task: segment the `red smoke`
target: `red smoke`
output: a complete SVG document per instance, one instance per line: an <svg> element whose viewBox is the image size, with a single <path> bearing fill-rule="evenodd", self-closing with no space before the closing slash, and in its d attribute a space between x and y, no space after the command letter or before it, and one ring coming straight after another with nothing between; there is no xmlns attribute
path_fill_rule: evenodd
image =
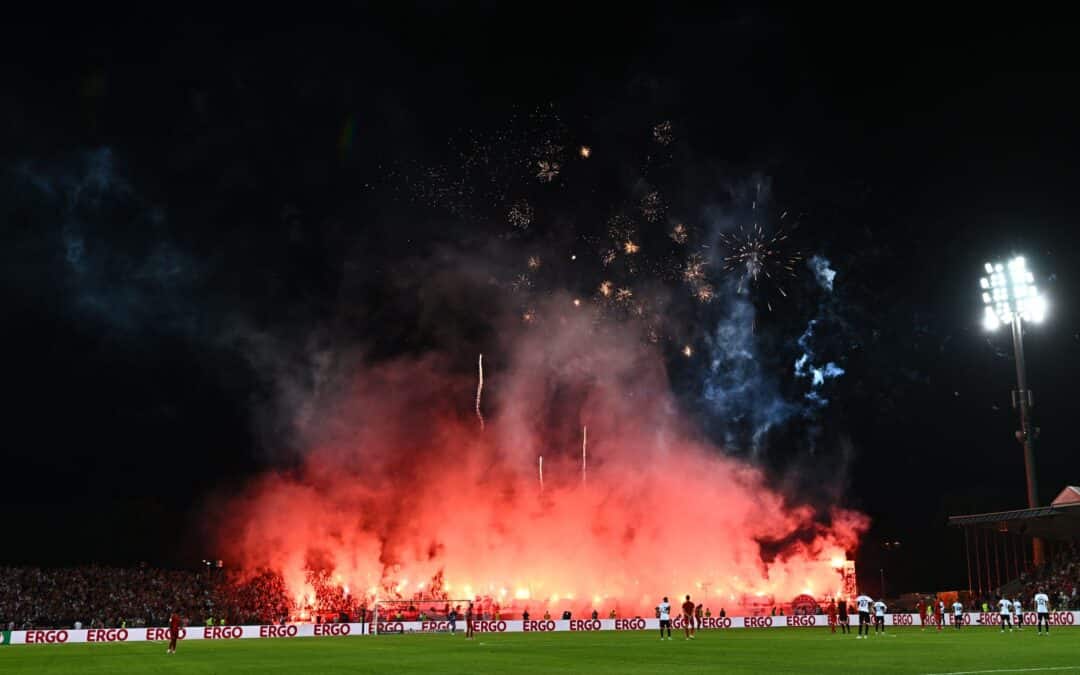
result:
<svg viewBox="0 0 1080 675"><path fill-rule="evenodd" d="M698 441L672 396L658 349L642 344L627 326L587 317L584 309L511 330L510 349L485 355L484 431L474 414L475 374L451 373L444 358L435 356L356 369L330 394L324 389L304 413L310 446L299 472L264 476L233 504L235 517L221 536L232 559L244 566L278 569L297 598L309 595L304 569L323 568L356 596L364 593L384 599L430 592L432 579L441 572L448 598L484 596L534 612L617 608L623 614L650 612L661 596L680 597L688 592L714 610L737 605L744 594L766 594L783 603L808 590L818 597L837 593L841 582L834 563L856 546L867 519L853 512L834 509L824 519L808 507L793 506L766 484L760 470ZM581 445L583 427L588 427L588 480L582 484ZM540 492L537 458L544 456L544 493ZM460 361L475 364L476 354L460 354Z"/></svg>

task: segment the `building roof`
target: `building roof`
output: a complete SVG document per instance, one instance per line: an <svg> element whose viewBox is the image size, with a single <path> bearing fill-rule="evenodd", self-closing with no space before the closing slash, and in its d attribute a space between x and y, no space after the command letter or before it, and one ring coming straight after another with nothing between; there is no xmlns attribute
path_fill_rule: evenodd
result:
<svg viewBox="0 0 1080 675"><path fill-rule="evenodd" d="M979 527L1014 534L1060 540L1072 539L1080 536L1080 488L1068 485L1049 506L969 515L949 516L949 524L962 527Z"/></svg>
<svg viewBox="0 0 1080 675"><path fill-rule="evenodd" d="M1062 506L1080 503L1080 487L1074 486L1067 486L1051 503L1052 506Z"/></svg>

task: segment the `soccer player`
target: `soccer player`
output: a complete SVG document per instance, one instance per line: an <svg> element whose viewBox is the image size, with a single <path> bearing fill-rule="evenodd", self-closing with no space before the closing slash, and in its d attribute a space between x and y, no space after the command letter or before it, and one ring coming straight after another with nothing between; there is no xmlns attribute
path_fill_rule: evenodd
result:
<svg viewBox="0 0 1080 675"><path fill-rule="evenodd" d="M474 636L473 631L473 620L474 612L473 603L469 601L466 611L466 638L471 640Z"/></svg>
<svg viewBox="0 0 1080 675"><path fill-rule="evenodd" d="M671 640L670 604L666 595L657 607L657 614L659 618L659 622L661 637L662 641L664 638L664 630L667 629L667 639Z"/></svg>
<svg viewBox="0 0 1080 675"><path fill-rule="evenodd" d="M686 595L685 601L682 605L684 628L687 640L695 638L695 620L694 613L696 608L694 603L690 600L690 595Z"/></svg>
<svg viewBox="0 0 1080 675"><path fill-rule="evenodd" d="M167 654L175 654L181 623L180 617L177 612L173 612L170 619L169 636L170 639Z"/></svg>
<svg viewBox="0 0 1080 675"><path fill-rule="evenodd" d="M884 635L885 631L884 618L885 620L886 605L881 599L873 603L874 615L874 627L875 634L876 636L879 632Z"/></svg>
<svg viewBox="0 0 1080 675"><path fill-rule="evenodd" d="M704 608L702 604L698 604L695 609L696 628L701 629L703 624L704 614Z"/></svg>
<svg viewBox="0 0 1080 675"><path fill-rule="evenodd" d="M924 617L925 621L924 626L924 631L926 625L933 625L933 603L928 601L925 606L925 610Z"/></svg>
<svg viewBox="0 0 1080 675"><path fill-rule="evenodd" d="M846 598L842 598L838 606L838 621L840 625L842 634L849 634L850 630L848 607Z"/></svg>
<svg viewBox="0 0 1080 675"><path fill-rule="evenodd" d="M1034 597L1034 601L1036 606L1037 618L1037 628L1039 635L1042 635L1042 628L1044 624L1046 628L1046 635L1050 634L1048 617L1049 609L1049 598L1041 587L1038 592Z"/></svg>
<svg viewBox="0 0 1080 675"><path fill-rule="evenodd" d="M859 623L857 639L862 639L865 631L865 636L869 638L870 620L870 606L872 599L864 594L858 596L856 599L857 608L859 616Z"/></svg>
<svg viewBox="0 0 1080 675"><path fill-rule="evenodd" d="M1013 629L1011 620L1012 606L1012 602L1002 596L998 602L999 608L1001 632L1003 633L1007 624L1011 633Z"/></svg>
<svg viewBox="0 0 1080 675"><path fill-rule="evenodd" d="M831 599L827 609L828 623L833 634L836 634L837 614L837 608L834 600Z"/></svg>
<svg viewBox="0 0 1080 675"><path fill-rule="evenodd" d="M456 634L456 622L458 618L458 610L456 606L450 610L447 617L449 623L450 629L452 635Z"/></svg>
<svg viewBox="0 0 1080 675"><path fill-rule="evenodd" d="M943 627L945 620L945 605L943 600L939 600L937 604L937 628L939 631L943 629Z"/></svg>
<svg viewBox="0 0 1080 675"><path fill-rule="evenodd" d="M1014 622L1018 630L1022 630L1024 620L1021 602L1018 595L1016 600L1013 601Z"/></svg>
<svg viewBox="0 0 1080 675"><path fill-rule="evenodd" d="M952 604L954 615L954 627L958 630L960 629L963 623L963 604L958 600Z"/></svg>

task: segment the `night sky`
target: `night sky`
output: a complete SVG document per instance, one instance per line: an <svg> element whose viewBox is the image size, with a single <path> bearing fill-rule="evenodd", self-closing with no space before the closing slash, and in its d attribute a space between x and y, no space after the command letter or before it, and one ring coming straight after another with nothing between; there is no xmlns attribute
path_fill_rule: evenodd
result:
<svg viewBox="0 0 1080 675"><path fill-rule="evenodd" d="M185 566L216 555L210 536L225 498L260 472L292 469L304 448L291 427L297 386L318 377L316 355L361 349L369 363L437 351L470 375L478 352L496 349L494 314L525 314L544 294L567 293L591 301L602 278L662 295L641 334L663 354L675 399L702 436L765 468L774 484L797 501L859 509L873 520L857 558L865 574L885 565L891 591L966 586L961 533L946 526L947 515L1024 507L1023 461L1009 400L1015 373L1008 330L985 334L977 282L985 261L1023 253L1050 302L1049 318L1026 336L1039 439L1036 452L1042 502L1080 478L1072 431L1080 324L1071 299L1079 294L1076 62L1068 27L1054 21L881 14L796 14L744 7L695 16L639 9L593 16L545 5L457 10L433 5L401 13L349 9L323 25L245 16L214 24L179 21L7 25L0 67L0 248L5 396L0 502L6 519L0 562L62 564L97 561ZM725 271L719 236L757 218L775 229L783 213L792 230L784 245L802 257L790 278L739 287L739 270ZM711 368L735 295L753 304L754 366L720 374ZM719 297L703 304L686 291L683 250L665 232L685 222ZM609 271L602 262L616 212L634 221L642 248L637 269L622 255ZM816 390L792 368L810 341L813 360L845 371ZM749 394L719 412L714 388L753 378ZM830 292L806 262L815 255L836 273ZM559 172L549 183L535 176L537 161L557 161ZM789 404L782 420L761 415L771 400ZM525 203L532 214L524 227L507 215ZM535 251L545 265L532 275L525 261ZM471 391L462 391L462 415L472 415ZM899 552L882 552L884 539L904 542ZM654 191L662 214L644 211ZM497 367L487 384L498 398Z"/></svg>

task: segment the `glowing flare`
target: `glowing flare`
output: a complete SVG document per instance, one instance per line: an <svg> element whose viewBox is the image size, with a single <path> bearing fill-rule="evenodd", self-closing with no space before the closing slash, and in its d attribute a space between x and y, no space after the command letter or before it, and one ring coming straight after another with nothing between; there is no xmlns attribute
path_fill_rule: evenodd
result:
<svg viewBox="0 0 1080 675"><path fill-rule="evenodd" d="M481 409L481 403L484 379L483 370L483 356L481 352L478 361L478 379L475 403L475 409L476 415L479 421L481 430L484 430L485 424Z"/></svg>

